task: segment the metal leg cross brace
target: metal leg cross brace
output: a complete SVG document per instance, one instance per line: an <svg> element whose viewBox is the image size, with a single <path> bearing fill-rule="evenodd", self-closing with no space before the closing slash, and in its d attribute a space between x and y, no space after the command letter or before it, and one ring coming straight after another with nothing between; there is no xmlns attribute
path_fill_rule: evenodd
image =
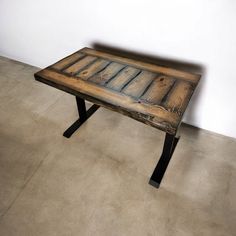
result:
<svg viewBox="0 0 236 236"><path fill-rule="evenodd" d="M92 114L96 112L96 111L99 107L99 106L95 104L90 107L87 112L86 109L85 100L81 98L76 96L76 101L79 115L79 119L74 122L63 134L64 137L69 138L70 138L75 131L89 118Z"/></svg>

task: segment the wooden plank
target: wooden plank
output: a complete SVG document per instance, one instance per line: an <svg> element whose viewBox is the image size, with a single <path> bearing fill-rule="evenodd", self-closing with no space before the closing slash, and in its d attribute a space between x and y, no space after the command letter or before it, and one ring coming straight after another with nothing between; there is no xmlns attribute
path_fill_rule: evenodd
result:
<svg viewBox="0 0 236 236"><path fill-rule="evenodd" d="M169 111L178 113L180 116L184 112L194 90L193 86L189 83L188 82L178 81L172 89L169 94L166 100L163 105L169 110Z"/></svg>
<svg viewBox="0 0 236 236"><path fill-rule="evenodd" d="M178 70L168 67L161 66L136 60L118 56L99 51L92 49L88 48L84 48L79 51L90 55L91 55L95 56L125 64L136 67L142 69L151 71L157 73L162 73L171 76L181 78L188 81L195 83L199 82L200 76L200 75Z"/></svg>
<svg viewBox="0 0 236 236"><path fill-rule="evenodd" d="M131 117L144 123L175 135L176 131L192 94L201 76L154 65L116 56L86 48L56 63L52 66L45 69L35 74L36 79L40 81L53 86L62 90L81 97L90 101Z"/></svg>
<svg viewBox="0 0 236 236"><path fill-rule="evenodd" d="M155 79L154 79L153 83L141 98L141 100L154 104L160 104L162 100L166 95L173 85L175 80L173 77L168 77L162 75Z"/></svg>
<svg viewBox="0 0 236 236"><path fill-rule="evenodd" d="M78 77L86 80L87 79L92 76L96 73L104 69L110 62L110 61L102 59L98 58L100 59L98 59L93 63L86 68L87 69L82 70L77 74L75 75Z"/></svg>
<svg viewBox="0 0 236 236"><path fill-rule="evenodd" d="M105 69L100 72L89 78L89 81L91 81L101 85L104 85L106 83L116 75L121 69L125 67L124 65L119 63L113 62L112 63L108 65Z"/></svg>
<svg viewBox="0 0 236 236"><path fill-rule="evenodd" d="M35 74L36 79L40 81L73 94L77 94L86 99L90 101L131 117L135 119L151 126L155 127L168 133L175 134L175 133L180 122L180 116L175 113L171 113L161 107L147 104L143 104L138 102L132 98L121 93L116 92L101 86L97 86L96 84L86 81L77 78L73 76L68 77L68 76L49 69L45 69Z"/></svg>
<svg viewBox="0 0 236 236"><path fill-rule="evenodd" d="M107 84L107 87L115 90L119 91L133 78L140 72L140 70L133 67L127 66L129 67L126 67Z"/></svg>
<svg viewBox="0 0 236 236"><path fill-rule="evenodd" d="M157 75L157 74L147 71L142 71L139 75L134 78L123 88L122 92L126 94L127 95L138 98L143 94L146 89Z"/></svg>
<svg viewBox="0 0 236 236"><path fill-rule="evenodd" d="M78 60L82 58L85 54L83 53L77 52L67 57L52 65L51 67L57 70L62 70L67 67L71 65L72 64L73 64Z"/></svg>
<svg viewBox="0 0 236 236"><path fill-rule="evenodd" d="M73 75L77 73L82 69L87 66L91 63L95 61L97 58L98 57L91 56L87 56L85 57L73 64L71 66L64 70L64 72L68 73Z"/></svg>

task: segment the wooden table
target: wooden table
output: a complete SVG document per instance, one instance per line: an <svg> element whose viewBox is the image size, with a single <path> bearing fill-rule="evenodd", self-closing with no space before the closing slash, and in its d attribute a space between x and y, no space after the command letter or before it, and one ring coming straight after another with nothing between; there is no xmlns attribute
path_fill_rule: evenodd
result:
<svg viewBox="0 0 236 236"><path fill-rule="evenodd" d="M158 188L179 139L176 135L179 126L184 112L195 89L200 79L200 75L190 73L170 68L143 62L98 51L88 48L84 48L48 67L36 73L35 78L39 81L69 93L75 95L79 114L79 119L66 130L63 135L68 138L101 106L123 114L151 126L163 131L166 133L163 150L162 154L150 179L149 183ZM85 99L95 104L86 112Z"/></svg>

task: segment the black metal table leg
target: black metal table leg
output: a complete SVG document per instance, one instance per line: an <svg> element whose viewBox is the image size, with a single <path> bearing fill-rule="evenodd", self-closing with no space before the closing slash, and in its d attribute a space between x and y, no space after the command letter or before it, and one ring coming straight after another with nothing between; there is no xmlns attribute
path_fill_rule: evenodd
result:
<svg viewBox="0 0 236 236"><path fill-rule="evenodd" d="M91 106L88 110L89 111L86 111L86 107L84 99L81 98L76 96L76 101L79 115L79 119L74 122L63 134L64 137L69 138L70 138L75 131L97 110L100 106L99 106L95 104Z"/></svg>
<svg viewBox="0 0 236 236"><path fill-rule="evenodd" d="M149 181L149 184L157 188L158 188L164 175L170 160L172 156L179 139L179 137L177 137L174 135L173 135L166 133L162 154L159 160Z"/></svg>
<svg viewBox="0 0 236 236"><path fill-rule="evenodd" d="M85 100L80 98L76 96L76 99L77 107L79 115L80 121L85 121L87 119L86 108Z"/></svg>

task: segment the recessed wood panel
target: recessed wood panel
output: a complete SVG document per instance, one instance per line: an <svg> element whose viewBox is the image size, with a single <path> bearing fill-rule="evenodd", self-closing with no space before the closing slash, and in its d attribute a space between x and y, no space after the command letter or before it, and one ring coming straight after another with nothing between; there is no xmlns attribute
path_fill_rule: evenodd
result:
<svg viewBox="0 0 236 236"><path fill-rule="evenodd" d="M83 79L87 79L92 76L96 73L97 73L101 70L102 70L112 62L109 62L109 61L102 59L97 59L97 60L84 69L80 71L80 72L76 74L76 76Z"/></svg>
<svg viewBox="0 0 236 236"><path fill-rule="evenodd" d="M85 56L85 57L73 64L71 66L64 70L65 73L73 74L73 75L77 73L85 67L89 65L89 64L94 62L97 58L98 57L90 56Z"/></svg>
<svg viewBox="0 0 236 236"><path fill-rule="evenodd" d="M157 78L157 74L147 71L142 71L139 75L134 78L123 88L122 92L126 94L127 95L138 98L139 97L141 96L153 80L156 76Z"/></svg>
<svg viewBox="0 0 236 236"><path fill-rule="evenodd" d="M145 93L141 98L143 100L150 103L155 104L160 104L171 88L174 84L174 78L172 78L165 76L162 75L153 80L153 82L146 92Z"/></svg>
<svg viewBox="0 0 236 236"><path fill-rule="evenodd" d="M200 76L201 75L190 73L185 71L179 70L169 67L148 63L138 60L131 59L126 57L123 57L115 55L100 51L95 50L88 48L84 48L80 51L84 53L102 58L107 59L121 63L138 68L142 69L143 70L147 70L156 73L160 73L171 76L181 78L188 81L195 83L199 82Z"/></svg>
<svg viewBox="0 0 236 236"><path fill-rule="evenodd" d="M89 78L89 81L91 81L101 85L103 85L113 78L113 77L117 75L118 72L122 70L125 66L119 63L113 62L109 64L105 69Z"/></svg>
<svg viewBox="0 0 236 236"><path fill-rule="evenodd" d="M84 53L80 53L78 52L71 55L72 56L67 57L52 65L52 68L59 70L62 70L67 67L75 63L76 63L76 61L80 59L86 55Z"/></svg>
<svg viewBox="0 0 236 236"><path fill-rule="evenodd" d="M126 66L128 67L126 67L110 81L107 85L108 88L111 88L115 90L119 91L132 79L136 76L137 76L137 74L141 72L139 69L132 67Z"/></svg>
<svg viewBox="0 0 236 236"><path fill-rule="evenodd" d="M91 49L85 48L35 74L36 79L40 81L72 94L82 97L97 104L113 110L131 117L142 122L172 134L175 134L193 92L201 76L182 71L133 60L134 59L125 58Z"/></svg>

